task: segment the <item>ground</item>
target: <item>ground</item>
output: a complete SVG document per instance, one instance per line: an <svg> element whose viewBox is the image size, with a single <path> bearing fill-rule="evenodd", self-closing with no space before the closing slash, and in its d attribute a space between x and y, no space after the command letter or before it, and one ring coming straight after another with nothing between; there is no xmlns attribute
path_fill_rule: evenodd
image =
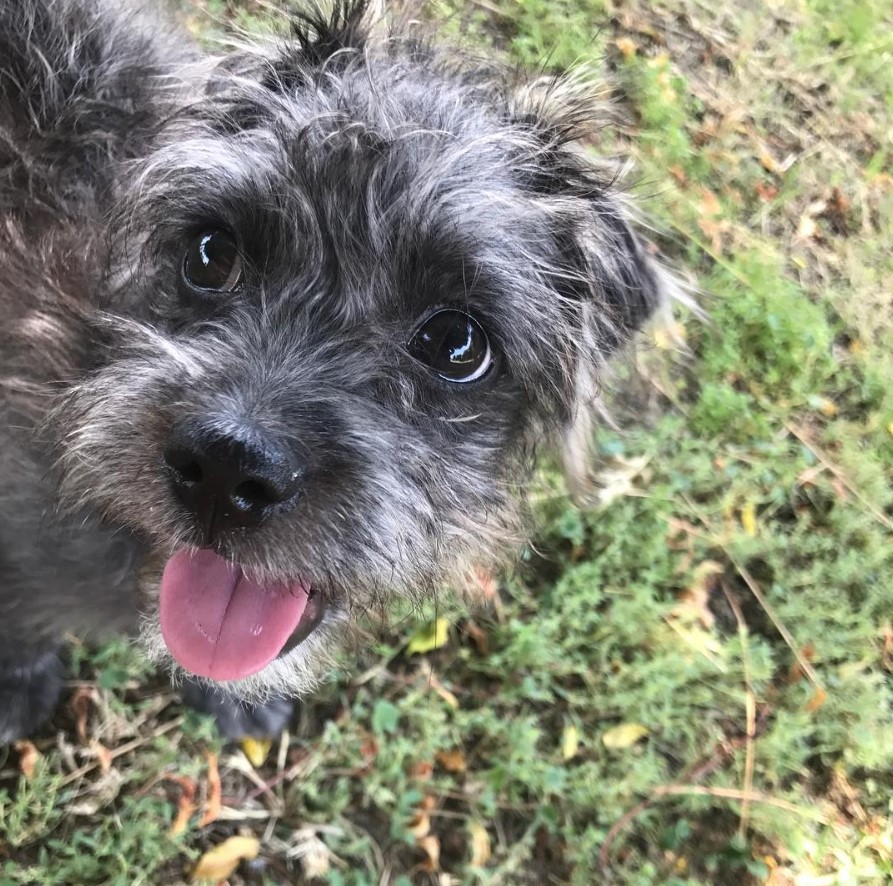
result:
<svg viewBox="0 0 893 886"><path fill-rule="evenodd" d="M189 879L200 857L212 883L410 884L879 884L893 882L893 250L893 13L888 0L450 0L430 9L452 36L535 70L592 64L611 77L621 122L593 147L635 159L639 193L664 253L700 287L709 322L681 310L677 330L656 330L607 392L618 424L597 434L599 497L586 507L572 503L548 467L534 493L539 529L516 573L486 580L492 604L471 618L457 606L401 617L390 631L372 625L360 675L342 676L303 708L295 730L273 746L224 747L122 643L96 651L77 647L67 706L36 740L0 753L0 884L169 884ZM181 10L189 25L204 38L232 27L263 28L268 16L259 2L209 2Z"/></svg>

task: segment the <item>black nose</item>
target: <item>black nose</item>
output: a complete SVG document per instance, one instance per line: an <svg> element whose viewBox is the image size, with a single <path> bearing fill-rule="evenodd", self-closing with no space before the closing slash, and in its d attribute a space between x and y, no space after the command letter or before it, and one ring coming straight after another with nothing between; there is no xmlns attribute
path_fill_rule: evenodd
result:
<svg viewBox="0 0 893 886"><path fill-rule="evenodd" d="M276 508L293 502L300 490L304 471L295 458L277 443L252 429L222 430L213 423L192 420L177 424L173 429L163 453L163 459L169 473L174 491L181 502L197 517L209 544L222 529L256 526Z"/></svg>

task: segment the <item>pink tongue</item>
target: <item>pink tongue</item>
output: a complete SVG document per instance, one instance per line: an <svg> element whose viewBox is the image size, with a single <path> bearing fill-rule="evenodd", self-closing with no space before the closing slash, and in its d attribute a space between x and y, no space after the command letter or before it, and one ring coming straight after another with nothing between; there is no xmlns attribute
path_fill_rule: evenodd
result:
<svg viewBox="0 0 893 886"><path fill-rule="evenodd" d="M221 681L241 679L258 671L275 659L298 626L308 601L309 588L303 582L262 584L250 580L238 567L212 551L204 549L195 553L181 552L172 556L165 568L160 585L160 624L163 637L173 657L186 669L198 675Z"/></svg>

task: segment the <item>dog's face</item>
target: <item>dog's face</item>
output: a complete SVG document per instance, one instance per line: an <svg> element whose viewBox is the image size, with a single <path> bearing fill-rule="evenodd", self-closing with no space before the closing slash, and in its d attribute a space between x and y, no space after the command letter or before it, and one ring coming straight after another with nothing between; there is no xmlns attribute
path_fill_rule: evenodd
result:
<svg viewBox="0 0 893 886"><path fill-rule="evenodd" d="M118 217L110 230L108 316L100 322L108 342L101 365L77 387L60 410L64 496L147 538L161 566L148 580L145 641L156 656L251 698L273 691L307 692L350 623L397 595L424 598L505 557L519 544L521 491L534 447L571 423L596 369L645 319L658 297L659 279L627 224L617 196L572 144L580 107L546 113L542 99L518 99L492 76L454 70L431 50L400 41L372 45L358 25L358 9L299 33L295 47L275 57L241 56L218 68L201 98L186 105L159 134L157 149L130 172Z"/></svg>

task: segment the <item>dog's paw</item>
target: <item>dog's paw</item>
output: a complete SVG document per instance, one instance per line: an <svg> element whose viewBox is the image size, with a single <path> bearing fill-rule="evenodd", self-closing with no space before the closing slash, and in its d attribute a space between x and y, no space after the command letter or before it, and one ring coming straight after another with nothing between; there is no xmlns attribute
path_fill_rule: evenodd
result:
<svg viewBox="0 0 893 886"><path fill-rule="evenodd" d="M227 739L236 740L244 738L271 738L280 734L290 724L294 711L294 702L284 698L277 698L261 705L251 705L221 691L194 681L188 681L182 686L181 695L185 704L199 712L213 717L221 734Z"/></svg>
<svg viewBox="0 0 893 886"><path fill-rule="evenodd" d="M59 699L63 684L63 667L57 653L51 652L32 659L26 658L16 659L0 658L0 745L5 744L30 735L50 717Z"/></svg>

